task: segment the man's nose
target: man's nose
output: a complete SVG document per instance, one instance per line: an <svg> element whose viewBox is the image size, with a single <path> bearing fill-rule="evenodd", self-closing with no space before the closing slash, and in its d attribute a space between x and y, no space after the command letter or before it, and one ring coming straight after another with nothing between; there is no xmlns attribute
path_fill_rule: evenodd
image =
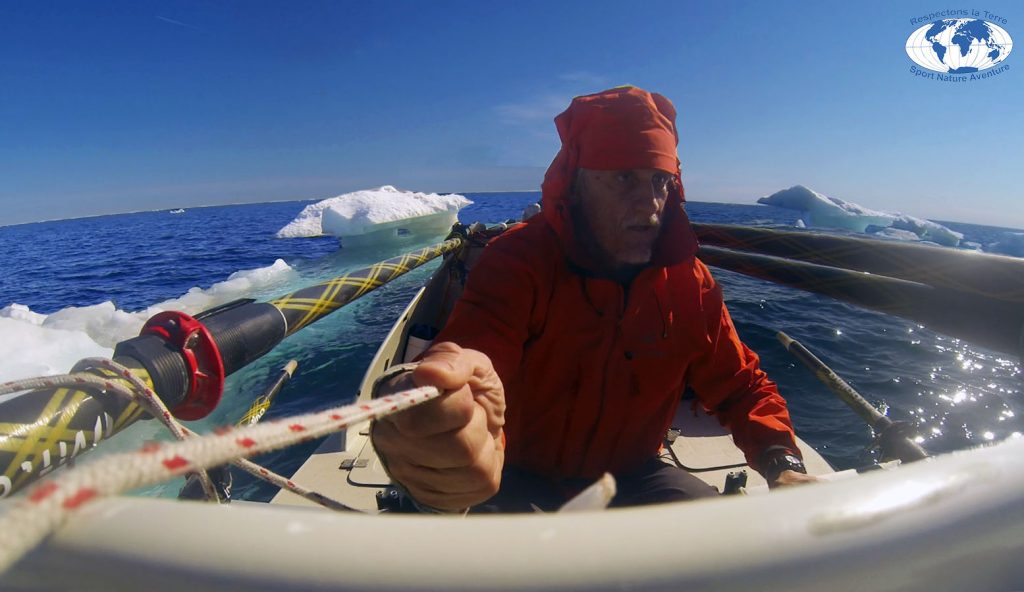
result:
<svg viewBox="0 0 1024 592"><path fill-rule="evenodd" d="M655 213L660 210L667 196L665 191L659 187L658 182L654 179L647 181L638 183L636 188L631 196L631 203L635 209L643 211L645 213Z"/></svg>

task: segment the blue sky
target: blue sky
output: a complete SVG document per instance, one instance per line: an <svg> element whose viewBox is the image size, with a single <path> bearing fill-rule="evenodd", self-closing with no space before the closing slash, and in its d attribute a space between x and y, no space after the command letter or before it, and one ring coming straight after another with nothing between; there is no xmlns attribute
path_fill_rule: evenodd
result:
<svg viewBox="0 0 1024 592"><path fill-rule="evenodd" d="M101 2L7 2L0 5L0 224L126 211L285 199L315 199L387 183L419 191L535 190L558 145L551 119L575 96L628 82L666 94L678 108L684 180L690 200L744 202L799 183L823 193L872 207L926 217L1024 228L1024 65L1017 51L1006 60L1009 70L980 82L950 83L915 78L904 49L913 18L947 8L986 10L1007 19L1003 29L1024 40L1024 4L1006 1L974 5L943 2L642 2L447 2L422 0L405 2Z"/></svg>

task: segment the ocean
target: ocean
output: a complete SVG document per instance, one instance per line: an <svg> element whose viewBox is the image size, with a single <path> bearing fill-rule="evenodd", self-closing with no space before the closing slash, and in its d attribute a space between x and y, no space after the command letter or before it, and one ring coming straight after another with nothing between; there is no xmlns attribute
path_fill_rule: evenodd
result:
<svg viewBox="0 0 1024 592"><path fill-rule="evenodd" d="M239 297L267 299L404 252L425 243L345 250L331 237L280 239L274 235L312 201L291 201L124 214L0 227L0 249L7 257L0 279L0 381L63 371L79 357L108 352L118 340L132 336L154 307L183 309L192 312ZM930 453L941 453L1000 441L1023 433L1020 360L933 332L921 325L722 270L713 270L725 291L726 300L742 339L761 356L763 367L788 400L797 432L839 470L871 463L871 430L779 345L774 332L781 330L801 341L890 417L911 424ZM288 358L299 360L299 372L278 397L268 418L322 409L350 401L379 343L420 285L437 266L436 261L401 278L285 340L277 349L229 378L222 404L207 418L189 425L198 432L236 421ZM697 222L793 226L797 212L770 206L690 202L686 209ZM460 221L492 223L518 217L525 206L539 200L539 192L463 194L475 203L459 212ZM135 448L150 439L167 439L153 422L138 422L85 457ZM256 459L285 475L293 472L317 444L309 443ZM946 222L942 224L964 234L964 241L985 246L1021 231ZM266 501L274 489L236 474L235 498ZM180 483L170 483L138 492L145 495L175 496Z"/></svg>

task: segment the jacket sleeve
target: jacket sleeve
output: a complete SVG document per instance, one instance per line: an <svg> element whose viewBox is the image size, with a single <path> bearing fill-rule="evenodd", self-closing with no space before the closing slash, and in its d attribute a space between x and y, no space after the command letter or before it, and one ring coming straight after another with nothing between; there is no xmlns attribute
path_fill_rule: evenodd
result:
<svg viewBox="0 0 1024 592"><path fill-rule="evenodd" d="M532 319L536 318L538 298L537 265L532 265L522 256L521 239L514 235L497 237L484 250L472 271L462 294L436 341L451 341L462 347L480 351L489 357L504 385L519 368Z"/></svg>
<svg viewBox="0 0 1024 592"><path fill-rule="evenodd" d="M769 447L782 446L799 455L791 420L786 405L776 386L759 367L759 357L740 340L723 300L722 291L702 262L696 261L698 277L703 276L701 288L701 302L708 339L707 349L691 364L687 374L688 383L708 410L716 415L721 424L731 430L735 444L743 451L749 465L760 472L760 456Z"/></svg>

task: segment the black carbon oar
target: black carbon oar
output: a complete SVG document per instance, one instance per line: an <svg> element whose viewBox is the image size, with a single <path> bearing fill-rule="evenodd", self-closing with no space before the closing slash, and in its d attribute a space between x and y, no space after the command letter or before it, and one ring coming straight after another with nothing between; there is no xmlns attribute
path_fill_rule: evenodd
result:
<svg viewBox="0 0 1024 592"><path fill-rule="evenodd" d="M908 280L992 299L1024 304L1024 259L937 246L865 237L832 235L806 230L786 230L718 224L694 223L694 227L701 244L774 256Z"/></svg>
<svg viewBox="0 0 1024 592"><path fill-rule="evenodd" d="M910 462L927 458L928 454L922 447L908 437L905 425L894 422L878 411L852 387L804 346L784 333L778 332L777 337L786 349L811 370L818 378L871 427L878 436L878 440L884 460L898 459L902 462Z"/></svg>
<svg viewBox="0 0 1024 592"><path fill-rule="evenodd" d="M265 303L244 300L220 306L193 317L175 312L160 313L149 320L139 336L117 344L113 359L151 386L177 418L189 420L202 418L216 407L222 393L224 378L270 351L282 339L371 291L441 255L458 249L465 239L460 234L441 243L390 259ZM143 415L142 408L119 397L89 388L61 388L36 389L0 403L0 498L18 490L128 426ZM108 370L91 369L86 372L121 383L121 379Z"/></svg>
<svg viewBox="0 0 1024 592"><path fill-rule="evenodd" d="M895 278L759 254L702 245L698 257L707 264L734 271L783 285L821 294L870 309L920 322L932 329L995 350L1024 357L1024 303L987 297L976 294Z"/></svg>

